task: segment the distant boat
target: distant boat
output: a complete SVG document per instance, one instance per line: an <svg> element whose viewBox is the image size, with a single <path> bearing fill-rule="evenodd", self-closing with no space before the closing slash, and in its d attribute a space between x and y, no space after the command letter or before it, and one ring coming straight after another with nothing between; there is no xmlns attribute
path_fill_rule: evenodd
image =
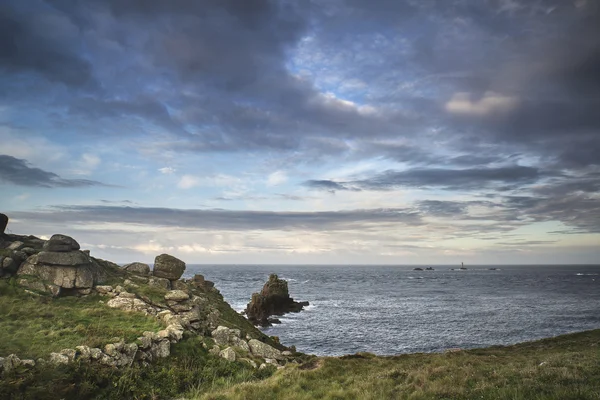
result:
<svg viewBox="0 0 600 400"><path fill-rule="evenodd" d="M464 266L464 262L461 262L461 265L460 270L467 270L466 266L465 268Z"/></svg>
<svg viewBox="0 0 600 400"><path fill-rule="evenodd" d="M432 267L427 267L425 270L433 271L435 269Z"/></svg>

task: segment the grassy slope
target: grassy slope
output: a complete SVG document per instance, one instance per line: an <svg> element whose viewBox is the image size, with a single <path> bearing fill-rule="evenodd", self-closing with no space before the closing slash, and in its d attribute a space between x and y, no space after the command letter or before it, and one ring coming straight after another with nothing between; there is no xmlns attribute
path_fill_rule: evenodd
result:
<svg viewBox="0 0 600 400"><path fill-rule="evenodd" d="M147 330L156 331L163 329L154 318L137 313L128 313L112 309L101 303L108 299L97 296L91 296L83 298L71 297L58 298L38 297L26 293L21 289L13 286L6 280L0 280L0 357L15 353L21 358L47 357L49 353L81 345L87 345L91 347L100 347L117 337L132 341Z"/></svg>
<svg viewBox="0 0 600 400"><path fill-rule="evenodd" d="M274 367L258 370L243 362L230 362L209 354L202 346L202 338L194 335L172 346L172 353L170 357L161 359L147 367L135 365L121 370L97 365L75 364L54 366L48 365L5 375L0 381L0 399L25 400L55 400L108 399L115 400L128 399L149 400L178 398L183 392L198 395L229 387L237 383L261 380L271 376L274 371Z"/></svg>
<svg viewBox="0 0 600 400"><path fill-rule="evenodd" d="M600 330L595 330L506 347L496 347L439 354L414 354L389 357L378 357L367 354L337 358L321 358L313 365L279 371L271 378L257 383L243 383L224 390L196 397L200 399L284 399L288 400L329 399L559 399L600 399Z"/></svg>

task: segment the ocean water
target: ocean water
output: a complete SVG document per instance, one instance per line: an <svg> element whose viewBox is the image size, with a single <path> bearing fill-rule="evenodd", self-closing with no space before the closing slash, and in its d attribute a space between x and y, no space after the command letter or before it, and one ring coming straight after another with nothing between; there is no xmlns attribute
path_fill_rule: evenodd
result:
<svg viewBox="0 0 600 400"><path fill-rule="evenodd" d="M497 270L489 270L490 266L468 266L468 270L450 270L451 266L434 266L434 271L413 271L414 266L396 266L238 265L189 265L184 276L189 277L198 272L213 282L236 311L243 311L253 292L260 291L269 274L274 273L287 280L291 296L298 301L310 301L310 306L304 311L283 316L279 325L264 329L265 333L279 337L283 344L296 346L299 351L319 355L340 355L366 351L382 355L418 352L435 352L450 348L469 348L510 344L572 332L600 328L600 266L496 266Z"/></svg>

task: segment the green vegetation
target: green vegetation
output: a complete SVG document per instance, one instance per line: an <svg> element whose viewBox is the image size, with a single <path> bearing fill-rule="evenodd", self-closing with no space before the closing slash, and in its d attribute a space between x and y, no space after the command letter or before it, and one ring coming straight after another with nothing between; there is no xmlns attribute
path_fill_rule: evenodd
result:
<svg viewBox="0 0 600 400"><path fill-rule="evenodd" d="M512 346L433 354L415 354L387 357L379 357L369 354L361 354L336 358L318 358L297 367L290 367L276 373L272 378L259 382L243 383L232 387L198 396L197 399L212 400L229 399L260 400L277 399L296 400L321 399L461 399L600 399L600 330L596 330Z"/></svg>
<svg viewBox="0 0 600 400"><path fill-rule="evenodd" d="M100 347L117 337L122 338L129 342L134 340L144 331L157 331L163 328L154 318L137 313L129 313L113 309L100 302L108 300L99 296L53 298L28 294L21 289L12 285L12 281L0 280L0 342L0 357L15 353L21 358L47 357L50 353L81 345Z"/></svg>
<svg viewBox="0 0 600 400"><path fill-rule="evenodd" d="M8 398L16 400L87 399L170 399L176 396L195 397L214 391L230 387L241 382L250 382L264 379L272 375L275 369L271 367L260 370L254 368L243 362L230 362L211 355L202 347L202 337L194 336L185 339L172 347L172 355L146 367L134 366L122 370L87 364L77 364L54 366L48 365L30 370L7 374L0 382L0 399Z"/></svg>

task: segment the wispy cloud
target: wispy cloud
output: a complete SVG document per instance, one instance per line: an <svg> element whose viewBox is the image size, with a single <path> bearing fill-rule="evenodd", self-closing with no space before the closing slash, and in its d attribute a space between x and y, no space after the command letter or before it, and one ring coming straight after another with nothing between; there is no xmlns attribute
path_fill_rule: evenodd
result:
<svg viewBox="0 0 600 400"><path fill-rule="evenodd" d="M18 159L8 155L0 155L0 181L21 186L33 186L51 188L59 188L101 186L110 186L103 183L96 181L84 179L65 179L54 173L37 168L29 166L26 160Z"/></svg>

